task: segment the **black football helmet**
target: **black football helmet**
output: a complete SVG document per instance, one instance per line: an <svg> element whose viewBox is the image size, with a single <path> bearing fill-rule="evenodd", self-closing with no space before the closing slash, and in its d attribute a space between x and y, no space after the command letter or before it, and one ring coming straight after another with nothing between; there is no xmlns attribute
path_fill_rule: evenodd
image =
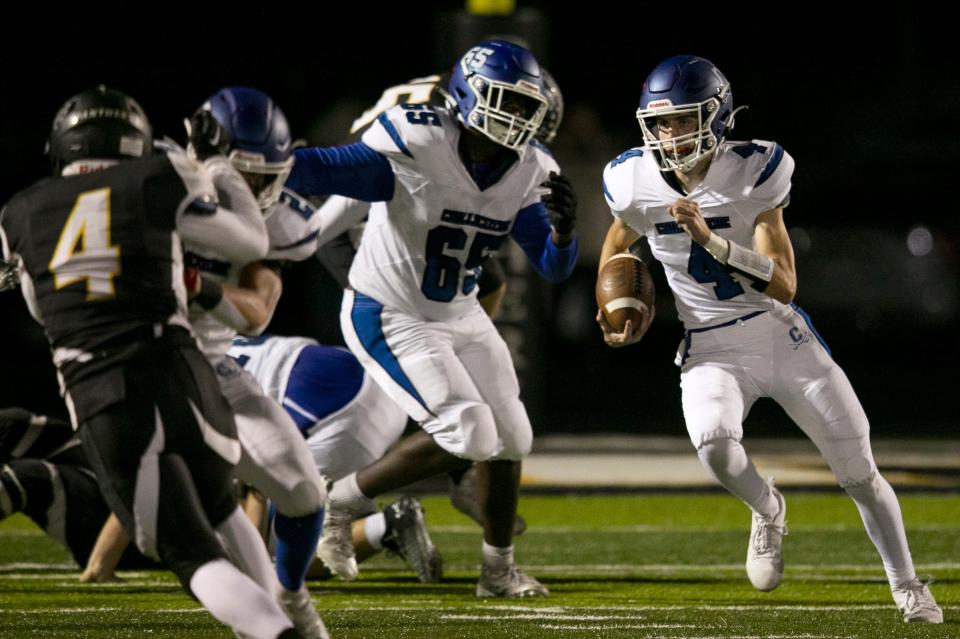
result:
<svg viewBox="0 0 960 639"><path fill-rule="evenodd" d="M152 129L145 113L137 102L122 92L101 85L77 94L69 99L61 106L54 119L46 150L55 174L59 174L66 165L81 159L124 159L144 157L152 152Z"/></svg>

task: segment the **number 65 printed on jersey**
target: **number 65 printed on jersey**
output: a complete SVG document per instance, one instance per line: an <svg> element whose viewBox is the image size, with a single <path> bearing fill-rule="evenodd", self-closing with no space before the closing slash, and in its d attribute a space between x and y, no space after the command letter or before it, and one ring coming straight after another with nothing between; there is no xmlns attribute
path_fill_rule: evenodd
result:
<svg viewBox="0 0 960 639"><path fill-rule="evenodd" d="M467 232L463 228L441 225L433 228L428 232L425 250L426 265L420 289L429 300L445 303L455 299L459 288L464 295L469 295L475 288L479 274L477 270L484 258L498 250L506 237L506 229L510 224L501 222L505 234L494 234L477 231L470 244L465 262L455 255L447 254L448 250L460 252L465 249L469 238ZM454 217L486 219L481 216L474 216L454 211L444 210L444 217ZM471 271L464 277L462 287L459 287L460 273L461 267ZM499 221L487 220L496 225Z"/></svg>

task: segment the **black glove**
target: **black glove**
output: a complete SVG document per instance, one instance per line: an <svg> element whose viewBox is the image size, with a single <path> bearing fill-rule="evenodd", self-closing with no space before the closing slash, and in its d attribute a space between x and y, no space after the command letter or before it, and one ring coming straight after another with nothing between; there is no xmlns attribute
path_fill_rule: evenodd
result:
<svg viewBox="0 0 960 639"><path fill-rule="evenodd" d="M230 149L230 137L208 109L200 109L190 118L189 135L189 142L200 161L215 155L227 155Z"/></svg>
<svg viewBox="0 0 960 639"><path fill-rule="evenodd" d="M542 187L550 188L550 192L541 198L548 211L551 223L559 235L567 235L573 231L576 220L577 197L573 186L568 177L551 171L548 179L541 184Z"/></svg>

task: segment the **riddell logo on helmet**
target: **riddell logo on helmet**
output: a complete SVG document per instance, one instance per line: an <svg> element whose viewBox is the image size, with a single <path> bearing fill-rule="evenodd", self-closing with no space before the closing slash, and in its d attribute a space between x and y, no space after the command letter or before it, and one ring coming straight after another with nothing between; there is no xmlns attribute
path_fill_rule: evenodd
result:
<svg viewBox="0 0 960 639"><path fill-rule="evenodd" d="M656 109L660 108L673 106L672 100L667 99L661 99L663 100L658 100L648 103L647 109Z"/></svg>

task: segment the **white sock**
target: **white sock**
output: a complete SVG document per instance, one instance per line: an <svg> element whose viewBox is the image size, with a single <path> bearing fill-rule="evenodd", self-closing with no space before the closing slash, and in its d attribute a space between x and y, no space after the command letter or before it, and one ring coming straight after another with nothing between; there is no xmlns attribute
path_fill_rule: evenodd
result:
<svg viewBox="0 0 960 639"><path fill-rule="evenodd" d="M483 563L496 566L505 565L512 565L514 562L514 546L502 547L492 546L483 540L482 549Z"/></svg>
<svg viewBox="0 0 960 639"><path fill-rule="evenodd" d="M278 582L274 570L262 539L259 533L238 506L231 515L215 528L233 563L243 572L268 592L274 593Z"/></svg>
<svg viewBox="0 0 960 639"><path fill-rule="evenodd" d="M722 438L708 442L699 448L697 452L704 466L724 488L739 498L755 512L766 517L773 517L779 513L779 504L766 481L759 475L740 442L735 440Z"/></svg>
<svg viewBox="0 0 960 639"><path fill-rule="evenodd" d="M336 481L329 493L329 503L336 508L347 510L353 513L369 512L376 509L375 503L371 509L372 500L362 493L358 485L355 472Z"/></svg>
<svg viewBox="0 0 960 639"><path fill-rule="evenodd" d="M910 553L898 500L891 486L878 472L871 481L857 486L844 488L854 501L859 511L867 533L881 556L890 586L894 587L913 580L916 576Z"/></svg>
<svg viewBox="0 0 960 639"><path fill-rule="evenodd" d="M386 531L386 520L383 512L379 512L364 518L364 533L368 544L373 548L377 550L382 549L382 539Z"/></svg>
<svg viewBox="0 0 960 639"><path fill-rule="evenodd" d="M250 578L225 559L218 559L206 563L196 570L190 581L190 587L195 596L214 617L238 633L258 639L274 639L283 631L293 626L272 596L259 586Z"/></svg>

